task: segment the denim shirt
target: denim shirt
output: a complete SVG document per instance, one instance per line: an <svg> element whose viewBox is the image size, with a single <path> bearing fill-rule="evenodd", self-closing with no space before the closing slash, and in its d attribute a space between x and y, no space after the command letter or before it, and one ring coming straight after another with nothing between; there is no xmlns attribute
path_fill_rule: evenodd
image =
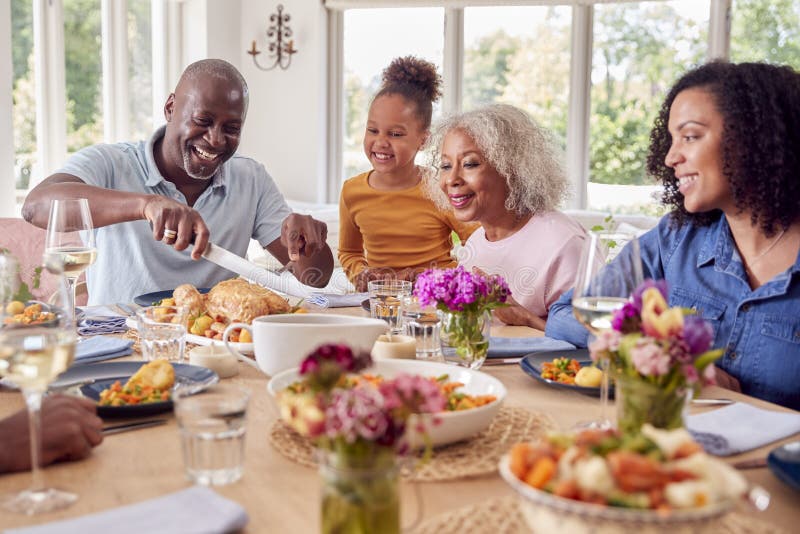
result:
<svg viewBox="0 0 800 534"><path fill-rule="evenodd" d="M743 393L795 409L800 409L800 275L800 254L791 267L756 289L751 289L745 269L724 216L705 228L686 223L683 227L670 227L670 216L665 216L657 226L639 238L645 278L666 279L669 286L669 305L691 308L712 325L715 334L713 347L726 349L716 365L739 380ZM578 346L586 346L588 333L572 315L571 300L572 290L562 296L550 309L546 327L546 336L567 341Z"/></svg>

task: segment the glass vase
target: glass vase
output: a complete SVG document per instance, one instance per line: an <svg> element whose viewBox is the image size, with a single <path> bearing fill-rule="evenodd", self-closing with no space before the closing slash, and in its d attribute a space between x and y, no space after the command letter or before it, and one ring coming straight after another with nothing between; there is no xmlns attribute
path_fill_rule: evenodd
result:
<svg viewBox="0 0 800 534"><path fill-rule="evenodd" d="M646 381L626 376L615 376L615 393L617 417L617 427L623 435L639 433L642 424L649 423L656 428L665 429L673 429L683 427L686 413L691 395L691 389L682 387L668 389L658 386Z"/></svg>
<svg viewBox="0 0 800 534"><path fill-rule="evenodd" d="M329 452L319 455L319 468L322 480L321 513L321 533L326 534L350 534L371 533L400 534L399 470L393 450L388 450L356 459L351 456Z"/></svg>
<svg viewBox="0 0 800 534"><path fill-rule="evenodd" d="M488 351L491 322L491 314L487 311L476 312L464 311L454 311L448 312L438 311L441 318L440 327L440 336L442 355L445 361L474 369L480 368L486 359Z"/></svg>

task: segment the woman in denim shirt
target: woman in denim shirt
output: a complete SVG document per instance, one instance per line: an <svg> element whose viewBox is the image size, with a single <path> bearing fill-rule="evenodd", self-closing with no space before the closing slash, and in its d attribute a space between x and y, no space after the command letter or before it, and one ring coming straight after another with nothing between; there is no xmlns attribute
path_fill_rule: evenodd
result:
<svg viewBox="0 0 800 534"><path fill-rule="evenodd" d="M647 164L648 172L664 184L663 202L673 210L639 240L645 277L667 280L670 288L669 304L694 309L715 328L714 346L726 348L717 365L717 384L795 409L800 409L800 196L800 75L790 68L764 64L712 62L688 72L671 89L654 124ZM547 335L585 347L588 332L572 317L570 291L551 307L545 331Z"/></svg>

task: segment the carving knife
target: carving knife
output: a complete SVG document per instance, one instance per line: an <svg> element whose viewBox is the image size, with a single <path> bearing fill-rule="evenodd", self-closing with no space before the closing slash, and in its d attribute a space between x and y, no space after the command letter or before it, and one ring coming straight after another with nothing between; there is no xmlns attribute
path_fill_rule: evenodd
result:
<svg viewBox="0 0 800 534"><path fill-rule="evenodd" d="M245 259L215 244L209 242L202 256L207 260L233 272L258 285L282 293L301 298L308 298L312 292L312 288L301 283L293 276L280 276Z"/></svg>

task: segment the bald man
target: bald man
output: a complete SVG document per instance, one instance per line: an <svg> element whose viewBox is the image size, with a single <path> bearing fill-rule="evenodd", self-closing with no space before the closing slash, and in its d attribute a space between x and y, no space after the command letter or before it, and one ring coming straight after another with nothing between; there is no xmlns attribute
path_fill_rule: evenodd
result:
<svg viewBox="0 0 800 534"><path fill-rule="evenodd" d="M45 229L51 200L63 198L87 198L97 234L98 261L86 272L90 304L129 302L137 295L190 283L198 287L209 287L233 274L200 258L210 239L224 248L244 257L251 237L285 265L291 261L291 270L302 283L318 287L326 286L333 268L332 253L326 243L327 225L308 216L293 214L262 164L236 153L248 106L248 87L237 69L223 60L209 59L192 63L183 73L173 93L168 96L164 108L166 123L145 142L94 145L75 153L62 168L35 187L28 195L21 213L26 220Z"/></svg>

